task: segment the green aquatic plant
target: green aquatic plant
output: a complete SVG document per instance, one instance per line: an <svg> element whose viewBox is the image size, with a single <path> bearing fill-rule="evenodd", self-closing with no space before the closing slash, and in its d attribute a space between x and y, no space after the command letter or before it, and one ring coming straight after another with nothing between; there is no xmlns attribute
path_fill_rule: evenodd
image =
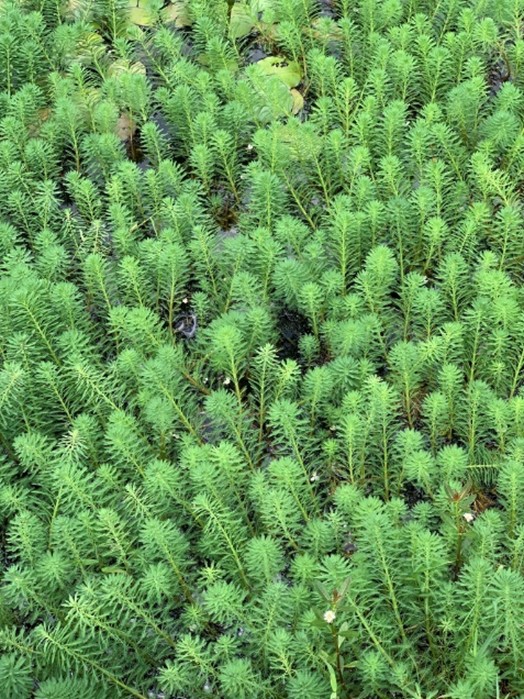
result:
<svg viewBox="0 0 524 699"><path fill-rule="evenodd" d="M240 2L197 0L3 0L0 14L0 699L222 698L269 699L435 698L482 699L524 696L524 517L523 74L523 0L248 0Z"/></svg>

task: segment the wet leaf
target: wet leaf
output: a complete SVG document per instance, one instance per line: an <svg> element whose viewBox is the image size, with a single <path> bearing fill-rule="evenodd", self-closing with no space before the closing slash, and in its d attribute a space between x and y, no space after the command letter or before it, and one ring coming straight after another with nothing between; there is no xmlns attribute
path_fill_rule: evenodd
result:
<svg viewBox="0 0 524 699"><path fill-rule="evenodd" d="M231 10L229 29L229 34L232 39L238 39L248 35L253 30L255 18L254 17L251 8L245 3L235 3Z"/></svg>
<svg viewBox="0 0 524 699"><path fill-rule="evenodd" d="M275 56L270 56L256 63L266 75L277 77L289 87L292 88L297 86L301 82L302 78L300 67L296 61L287 62L286 58Z"/></svg>

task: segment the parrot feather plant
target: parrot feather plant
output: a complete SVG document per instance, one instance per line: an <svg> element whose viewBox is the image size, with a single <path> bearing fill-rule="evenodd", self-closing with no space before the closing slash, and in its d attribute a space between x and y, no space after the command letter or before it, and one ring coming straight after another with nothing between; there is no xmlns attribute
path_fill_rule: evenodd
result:
<svg viewBox="0 0 524 699"><path fill-rule="evenodd" d="M0 5L0 699L497 699L524 698L524 1L506 0L1 0Z"/></svg>

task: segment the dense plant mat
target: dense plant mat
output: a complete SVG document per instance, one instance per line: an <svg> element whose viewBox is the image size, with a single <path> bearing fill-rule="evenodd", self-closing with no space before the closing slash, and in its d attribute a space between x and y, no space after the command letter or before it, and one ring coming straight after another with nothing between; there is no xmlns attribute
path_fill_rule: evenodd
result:
<svg viewBox="0 0 524 699"><path fill-rule="evenodd" d="M201 699L511 698L524 696L524 223L524 0L179 0L169 3L140 0L2 0L0 11L0 699Z"/></svg>

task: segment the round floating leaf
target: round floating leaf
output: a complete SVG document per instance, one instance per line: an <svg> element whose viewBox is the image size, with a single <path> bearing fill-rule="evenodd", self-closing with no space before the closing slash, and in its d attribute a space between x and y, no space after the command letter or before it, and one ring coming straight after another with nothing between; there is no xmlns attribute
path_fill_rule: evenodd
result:
<svg viewBox="0 0 524 699"><path fill-rule="evenodd" d="M254 26L254 18L250 7L245 3L235 3L231 10L229 29L229 34L232 39L238 39L248 35L252 30Z"/></svg>
<svg viewBox="0 0 524 699"><path fill-rule="evenodd" d="M256 63L266 75L277 77L289 87L292 88L297 86L301 82L302 78L300 67L297 62L292 61L288 62L285 58L276 56L268 56L268 57Z"/></svg>

